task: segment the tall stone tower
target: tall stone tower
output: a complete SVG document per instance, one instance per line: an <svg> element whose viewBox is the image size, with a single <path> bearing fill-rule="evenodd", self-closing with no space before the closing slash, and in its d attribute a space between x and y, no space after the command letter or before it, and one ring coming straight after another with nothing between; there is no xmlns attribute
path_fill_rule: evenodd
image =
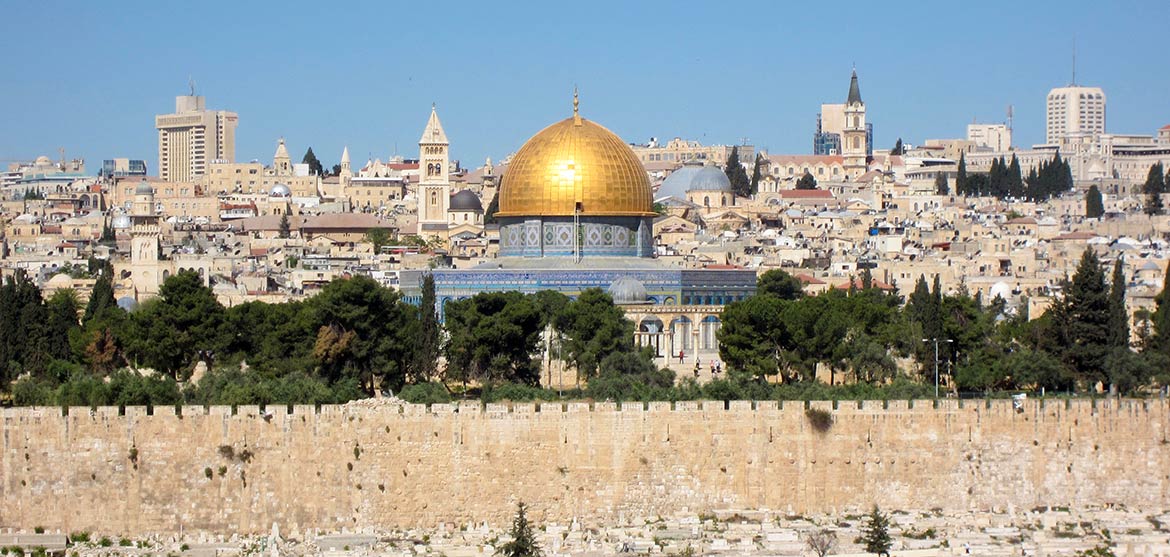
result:
<svg viewBox="0 0 1170 557"><path fill-rule="evenodd" d="M282 136L279 140L277 149L274 155L273 164L276 176L289 176L293 175L290 156L285 145L285 141Z"/></svg>
<svg viewBox="0 0 1170 557"><path fill-rule="evenodd" d="M345 146L340 160L339 183L339 196L343 197L347 197L347 189L353 176L348 146Z"/></svg>
<svg viewBox="0 0 1170 557"><path fill-rule="evenodd" d="M436 112L433 104L432 111L419 143L420 152L419 161L420 182L418 189L418 212L419 234L426 238L440 237L445 239L448 226L448 212L450 200L449 166L449 143Z"/></svg>
<svg viewBox="0 0 1170 557"><path fill-rule="evenodd" d="M159 271L161 230L158 216L155 209L153 188L145 180L136 187L132 205L131 222L131 249L130 272L138 295L156 295L163 278Z"/></svg>
<svg viewBox="0 0 1170 557"><path fill-rule="evenodd" d="M866 172L868 154L866 116L866 110L865 105L861 98L856 71L853 70L848 96L844 109L845 121L842 134L842 143L843 165L847 179L853 179Z"/></svg>

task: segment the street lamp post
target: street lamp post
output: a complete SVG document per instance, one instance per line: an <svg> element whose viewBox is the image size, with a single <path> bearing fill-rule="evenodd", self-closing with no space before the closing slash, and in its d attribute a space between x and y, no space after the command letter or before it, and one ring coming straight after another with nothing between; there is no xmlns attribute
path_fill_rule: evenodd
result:
<svg viewBox="0 0 1170 557"><path fill-rule="evenodd" d="M923 338L921 342L933 342L935 351L934 371L935 371L935 394L936 400L939 396L939 342L953 343L953 339Z"/></svg>

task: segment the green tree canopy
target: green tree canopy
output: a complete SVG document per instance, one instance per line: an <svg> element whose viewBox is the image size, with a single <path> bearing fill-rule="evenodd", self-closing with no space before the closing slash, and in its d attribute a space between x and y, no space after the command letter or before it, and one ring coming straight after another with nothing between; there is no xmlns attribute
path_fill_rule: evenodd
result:
<svg viewBox="0 0 1170 557"><path fill-rule="evenodd" d="M795 300L804 296L803 285L800 280L783 270L779 269L773 269L761 274L757 281L757 295L770 295L787 300Z"/></svg>
<svg viewBox="0 0 1170 557"><path fill-rule="evenodd" d="M484 292L467 299L448 302L445 310L446 322L449 338L445 348L447 363L447 379L452 380L491 383L508 382L536 385L539 379L539 362L534 360L542 329L542 315L533 298L518 292Z"/></svg>
<svg viewBox="0 0 1170 557"><path fill-rule="evenodd" d="M219 354L229 346L230 333L225 326L226 313L211 291L194 271L184 271L167 278L160 288L159 297L145 302L131 315L129 336L126 340L129 354L142 364L180 380L185 379L195 362Z"/></svg>
<svg viewBox="0 0 1170 557"><path fill-rule="evenodd" d="M373 393L377 385L397 390L404 384L410 363L413 359L419 333L417 310L404 302L396 291L383 287L370 277L360 275L350 278L334 280L311 299L309 308L318 327L312 353L324 377L332 384L345 379L356 380L366 392Z"/></svg>
<svg viewBox="0 0 1170 557"><path fill-rule="evenodd" d="M817 189L817 182L810 172L806 171L799 179L795 185L795 189L800 190L812 190Z"/></svg>
<svg viewBox="0 0 1170 557"><path fill-rule="evenodd" d="M633 339L634 325L614 303L612 297L606 292L596 288L584 290L576 300L569 302L555 322L556 328L564 337L563 343L568 361L576 367L580 375L587 379L596 376L601 360L609 354L633 351Z"/></svg>

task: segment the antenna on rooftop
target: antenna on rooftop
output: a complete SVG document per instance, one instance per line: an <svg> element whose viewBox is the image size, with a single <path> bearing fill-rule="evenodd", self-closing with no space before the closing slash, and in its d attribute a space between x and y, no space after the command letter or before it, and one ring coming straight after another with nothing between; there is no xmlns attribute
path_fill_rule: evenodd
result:
<svg viewBox="0 0 1170 557"><path fill-rule="evenodd" d="M195 93L196 83L190 75L189 76L188 84L189 86L190 92L190 96L195 96Z"/></svg>
<svg viewBox="0 0 1170 557"><path fill-rule="evenodd" d="M1007 126L1010 133L1013 127L1013 120L1014 110L1013 105L1009 104L1007 108Z"/></svg>
<svg viewBox="0 0 1170 557"><path fill-rule="evenodd" d="M1076 85L1076 45L1075 34L1072 39L1072 81L1071 85L1074 86Z"/></svg>

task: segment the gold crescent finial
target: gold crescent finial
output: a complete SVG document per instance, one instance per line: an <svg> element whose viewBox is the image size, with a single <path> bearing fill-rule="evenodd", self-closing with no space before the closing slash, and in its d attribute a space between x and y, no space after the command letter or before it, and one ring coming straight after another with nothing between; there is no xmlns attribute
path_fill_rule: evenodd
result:
<svg viewBox="0 0 1170 557"><path fill-rule="evenodd" d="M578 90L575 85L573 96L573 114L575 123L580 124L579 107L579 99Z"/></svg>

